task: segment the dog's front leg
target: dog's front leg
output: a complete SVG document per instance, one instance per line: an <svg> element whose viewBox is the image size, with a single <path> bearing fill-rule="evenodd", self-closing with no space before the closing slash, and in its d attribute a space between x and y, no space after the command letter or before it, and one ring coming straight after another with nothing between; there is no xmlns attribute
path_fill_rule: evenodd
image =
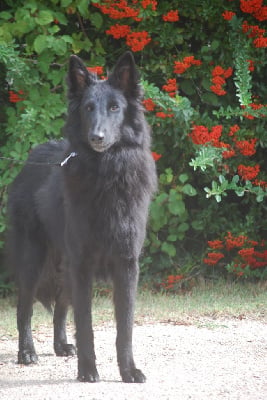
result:
<svg viewBox="0 0 267 400"><path fill-rule="evenodd" d="M113 279L114 287L114 301L117 326L117 337L116 342L117 354L117 358L121 376L123 381L129 383L135 382L138 383L143 383L146 379L142 371L136 368L133 356L132 345L132 336L134 316L134 309L138 277L139 267L137 262L127 260L126 262L122 262L116 267Z"/></svg>
<svg viewBox="0 0 267 400"><path fill-rule="evenodd" d="M76 337L78 361L78 380L85 382L95 382L99 381L99 376L96 367L96 360L94 348L94 338L92 324L91 306L92 300L92 274L84 268L74 268L72 271L72 290L73 300L74 316L76 328Z"/></svg>

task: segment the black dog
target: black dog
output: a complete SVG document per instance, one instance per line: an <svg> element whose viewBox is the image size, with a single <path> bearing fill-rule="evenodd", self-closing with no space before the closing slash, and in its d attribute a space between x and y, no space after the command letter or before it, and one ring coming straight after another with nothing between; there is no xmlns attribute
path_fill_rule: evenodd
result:
<svg viewBox="0 0 267 400"><path fill-rule="evenodd" d="M139 271L138 261L145 235L149 203L156 188L156 177L155 166L150 149L150 132L143 113L138 75L132 55L128 52L121 57L107 81L99 80L89 72L78 57L72 56L70 60L68 79L69 95L68 117L65 128L66 140L53 141L37 146L29 156L28 163L14 181L9 196L9 212L10 222L9 247L10 261L14 267L18 286L18 298L17 319L19 334L18 362L24 364L36 363L37 357L32 340L31 327L32 306L35 297L49 309L54 303L54 352L60 356L75 354L75 347L67 343L65 325L68 304L72 303L74 310L78 359L78 380L94 382L100 379L96 368L91 313L91 297L93 277L112 278L114 289L114 299L117 328L116 348L119 367L123 382L145 382L145 375L135 366L132 350L132 336L134 305ZM61 166L52 165L60 160L64 161Z"/></svg>

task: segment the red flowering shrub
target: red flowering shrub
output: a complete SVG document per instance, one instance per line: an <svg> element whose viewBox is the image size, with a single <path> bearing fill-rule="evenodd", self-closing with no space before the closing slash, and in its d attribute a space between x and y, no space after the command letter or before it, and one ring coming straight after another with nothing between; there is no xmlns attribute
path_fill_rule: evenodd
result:
<svg viewBox="0 0 267 400"><path fill-rule="evenodd" d="M24 100L24 98L22 97L24 94L25 93L21 90L17 92L17 93L11 90L9 92L9 101L12 103L16 103Z"/></svg>
<svg viewBox="0 0 267 400"><path fill-rule="evenodd" d="M162 155L155 152L152 152L152 155L155 161L158 161L162 156Z"/></svg>
<svg viewBox="0 0 267 400"><path fill-rule="evenodd" d="M231 232L228 232L226 236L221 240L208 241L209 251L208 249L207 257L202 261L209 266L216 266L225 268L229 272L240 277L262 276L267 265L267 249L265 241L250 240L247 236L243 235L234 236Z"/></svg>
<svg viewBox="0 0 267 400"><path fill-rule="evenodd" d="M267 33L266 25L267 7L263 0L249 0L198 2L191 0L185 2L145 0L62 1L42 2L31 0L31 2L2 2L0 15L1 105L0 116L1 132L1 155L23 161L31 147L50 138L60 136L66 104L64 91L66 70L69 56L74 53L84 59L89 69L103 79L116 59L126 50L133 51L140 70L144 92L143 108L153 131L152 153L159 173L159 190L151 206L151 216L142 265L142 275L154 275L169 290L173 290L198 269L204 270L205 263L198 263L204 253L207 267L226 266L231 273L239 272L241 276L248 276L247 269L257 271L258 277L263 276L264 266L253 269L265 261L265 251L260 245L265 229L264 200L267 186L265 150L267 145L266 118L267 114L266 61ZM7 187L18 171L20 165L0 159L1 174L0 191L0 233L5 230L5 206ZM244 238L255 237L258 244L249 243L247 238L240 247L231 248L231 242L243 241L241 235L224 238L222 230L238 232L241 226ZM206 252L206 242L212 243ZM214 241L214 237L223 238Z"/></svg>
<svg viewBox="0 0 267 400"><path fill-rule="evenodd" d="M202 64L201 60L197 60L194 56L187 56L185 57L184 57L183 61L175 61L174 66L174 73L178 74L182 74L183 73L189 68L193 65L197 65L198 66Z"/></svg>
<svg viewBox="0 0 267 400"><path fill-rule="evenodd" d="M236 14L234 12L228 11L226 10L222 15L224 19L228 21L232 19Z"/></svg>
<svg viewBox="0 0 267 400"><path fill-rule="evenodd" d="M166 14L162 16L163 21L168 22L175 22L179 20L178 10L172 10L170 11Z"/></svg>
<svg viewBox="0 0 267 400"><path fill-rule="evenodd" d="M130 47L133 52L137 52L143 50L146 45L151 41L151 39L146 31L141 31L143 32L133 32L129 33L126 37L126 44Z"/></svg>
<svg viewBox="0 0 267 400"><path fill-rule="evenodd" d="M177 84L176 79L168 79L167 84L165 85L163 85L162 89L169 93L170 98L171 97L174 97L177 93L178 88Z"/></svg>
<svg viewBox="0 0 267 400"><path fill-rule="evenodd" d="M128 25L124 25L114 24L116 25L112 25L109 30L106 31L106 34L111 35L116 39L119 39L125 37L129 34L131 30L129 26Z"/></svg>
<svg viewBox="0 0 267 400"><path fill-rule="evenodd" d="M222 86L225 85L226 81L226 79L230 77L232 74L233 70L231 67L225 70L220 66L217 66L213 69L212 74L212 79L211 79L213 84L210 88L214 93L220 96L226 94L226 91L222 89Z"/></svg>
<svg viewBox="0 0 267 400"><path fill-rule="evenodd" d="M173 291L173 293L177 292L180 288L184 277L183 275L170 275L159 284L159 288L165 292L172 293Z"/></svg>

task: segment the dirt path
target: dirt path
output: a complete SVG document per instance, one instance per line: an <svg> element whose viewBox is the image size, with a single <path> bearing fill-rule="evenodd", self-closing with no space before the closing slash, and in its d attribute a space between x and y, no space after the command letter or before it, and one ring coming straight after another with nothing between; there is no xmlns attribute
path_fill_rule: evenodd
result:
<svg viewBox="0 0 267 400"><path fill-rule="evenodd" d="M43 400L55 399L60 400L84 399L97 400L188 400L226 399L233 400L265 400L267 396L267 325L258 321L248 320L216 320L207 319L200 321L199 326L190 325L157 324L142 326L136 326L134 331L136 364L147 374L147 384L125 384L121 382L116 363L115 346L115 330L111 327L95 328L95 335L98 369L102 382L94 384L76 382L76 358L56 358L52 352L52 333L45 328L42 333L35 333L36 348L39 355L39 364L34 366L20 366L16 364L17 341L4 337L0 338L0 400L26 399Z"/></svg>

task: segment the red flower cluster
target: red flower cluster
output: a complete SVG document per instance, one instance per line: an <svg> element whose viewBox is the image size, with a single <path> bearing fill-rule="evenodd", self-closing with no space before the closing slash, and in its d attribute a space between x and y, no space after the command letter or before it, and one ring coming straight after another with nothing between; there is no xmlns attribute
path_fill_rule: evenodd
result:
<svg viewBox="0 0 267 400"><path fill-rule="evenodd" d="M172 10L170 11L166 14L162 16L162 19L166 22L175 22L179 20L178 10Z"/></svg>
<svg viewBox="0 0 267 400"><path fill-rule="evenodd" d="M124 25L114 24L116 25L111 26L109 30L106 31L106 34L111 35L116 39L119 39L125 37L129 34L131 30L129 26L128 25Z"/></svg>
<svg viewBox="0 0 267 400"><path fill-rule="evenodd" d="M234 136L237 131L241 129L240 128L236 123L235 125L231 126L229 131L228 136Z"/></svg>
<svg viewBox="0 0 267 400"><path fill-rule="evenodd" d="M207 255L207 259L206 257L203 261L205 264L212 265L216 265L220 259L224 258L224 254L219 252L209 252Z"/></svg>
<svg viewBox="0 0 267 400"><path fill-rule="evenodd" d="M254 245L258 243L253 241L248 240L248 237L243 235L235 236L230 232L227 232L227 236L224 237L225 241L225 246L227 250L228 251L229 251L235 248L239 248L243 247L245 243L249 245Z"/></svg>
<svg viewBox="0 0 267 400"><path fill-rule="evenodd" d="M172 289L174 288L176 284L180 282L184 277L183 275L169 275L166 280L164 280L161 284L161 285L165 290Z"/></svg>
<svg viewBox="0 0 267 400"><path fill-rule="evenodd" d="M254 166L246 166L242 164L240 164L237 169L238 175L244 180L248 180L250 181L255 179L259 173L260 172L260 168L259 164L257 164Z"/></svg>
<svg viewBox="0 0 267 400"><path fill-rule="evenodd" d="M156 105L152 99L150 98L143 100L143 104L146 110L149 111L154 111L154 110L156 106Z"/></svg>
<svg viewBox="0 0 267 400"><path fill-rule="evenodd" d="M111 35L116 39L120 39L121 38L126 37L126 44L130 47L133 52L141 51L151 40L151 39L146 31L138 32L132 32L130 27L127 25L122 25L116 24L112 26L111 26L109 30L106 31L106 34Z"/></svg>
<svg viewBox="0 0 267 400"><path fill-rule="evenodd" d="M246 61L250 64L249 65L248 67L249 71L253 72L255 69L254 61L252 60L248 60Z"/></svg>
<svg viewBox="0 0 267 400"><path fill-rule="evenodd" d="M155 161L158 161L162 156L162 155L155 152L152 152L152 156Z"/></svg>
<svg viewBox="0 0 267 400"><path fill-rule="evenodd" d="M138 22L143 19L139 17L140 11L140 4L144 10L150 6L153 11L155 11L157 7L157 0L142 0L141 2L136 0L132 0L132 6L129 5L127 0L105 0L100 3L92 3L95 7L99 8L102 13L108 15L112 19L118 19L116 20L127 18L131 18Z"/></svg>
<svg viewBox="0 0 267 400"><path fill-rule="evenodd" d="M150 98L143 100L143 104L146 110L149 111L154 111L157 106L151 98ZM172 113L166 113L161 109L163 108L159 107L159 111L156 112L155 115L158 118L164 119L169 118L173 118L174 116L174 114ZM168 111L170 111L169 108Z"/></svg>
<svg viewBox="0 0 267 400"><path fill-rule="evenodd" d="M175 115L171 113L167 113L160 111L156 113L156 117L164 119L169 118L173 118L174 116Z"/></svg>
<svg viewBox="0 0 267 400"><path fill-rule="evenodd" d="M25 98L21 97L22 95L23 97L24 93L21 89L18 93L14 93L16 92L10 90L8 93L9 93L9 100L11 103L15 103L25 100Z"/></svg>
<svg viewBox="0 0 267 400"><path fill-rule="evenodd" d="M249 38L254 38L253 42L254 46L259 48L262 47L267 47L267 39L264 35L266 31L265 29L261 29L258 25L250 25L245 21L242 26L242 28L243 32L247 34Z"/></svg>
<svg viewBox="0 0 267 400"><path fill-rule="evenodd" d="M257 141L257 138L254 138L254 139L238 141L235 141L235 146L239 151L242 155L249 156L251 156L255 154L256 152L255 146Z"/></svg>
<svg viewBox="0 0 267 400"><path fill-rule="evenodd" d="M150 6L152 7L150 8L154 11L156 10L157 6L157 1L153 0L142 0L141 3L142 8L145 9L149 7ZM137 1L136 2L137 4Z"/></svg>
<svg viewBox="0 0 267 400"><path fill-rule="evenodd" d="M220 240L214 240L212 241L208 241L208 244L210 248L215 249L222 249L224 246L222 241Z"/></svg>
<svg viewBox="0 0 267 400"><path fill-rule="evenodd" d="M213 85L210 88L214 93L220 96L225 95L226 91L222 88L225 83L226 83L226 79L230 77L233 73L233 69L232 68L224 69L220 66L215 66L212 72L212 81Z"/></svg>
<svg viewBox="0 0 267 400"><path fill-rule="evenodd" d="M103 73L103 67L101 66L96 66L94 67L87 67L87 69L88 71L98 75L102 75Z"/></svg>
<svg viewBox="0 0 267 400"><path fill-rule="evenodd" d="M131 18L135 20L136 21L140 21L139 14L139 9L134 7L131 7L127 4L129 3L125 0L106 0L99 3L94 3L94 2L91 4L100 9L102 13L107 15L112 19L117 19Z"/></svg>
<svg viewBox="0 0 267 400"><path fill-rule="evenodd" d="M249 107L254 110L259 110L264 107L267 107L267 105L261 104L252 103L248 105L250 106ZM252 120L255 118L254 116L246 112L242 115L246 118ZM265 114L261 114L261 117L265 117L266 116ZM241 106L241 108L245 108L245 106Z"/></svg>
<svg viewBox="0 0 267 400"><path fill-rule="evenodd" d="M222 13L222 15L224 19L229 21L230 20L237 14L231 11L224 11L226 12Z"/></svg>
<svg viewBox="0 0 267 400"><path fill-rule="evenodd" d="M183 61L175 61L174 66L174 73L178 74L182 74L183 73L189 68L193 65L197 65L198 66L202 64L202 62L201 61L194 58L194 56L186 56L188 57L184 57Z"/></svg>
<svg viewBox="0 0 267 400"><path fill-rule="evenodd" d="M263 249L265 246L265 241L259 242L254 240L250 240L247 236L243 235L234 236L231 232L227 232L227 234L222 240L218 240L208 241L209 251L208 249L207 257L203 260L205 264L211 265L215 265L223 258L234 259L234 271L237 275L242 276L243 274L243 269L248 266L253 270L253 269L265 267L267 266L267 250ZM215 251L219 249L222 250L224 249L224 253Z"/></svg>
<svg viewBox="0 0 267 400"><path fill-rule="evenodd" d="M240 0L240 8L243 12L251 14L258 20L261 21L267 20L267 6L263 6L263 0Z"/></svg>
<svg viewBox="0 0 267 400"><path fill-rule="evenodd" d="M141 51L151 40L151 39L146 31L141 31L143 32L133 32L129 33L126 37L126 44L130 47L133 52Z"/></svg>
<svg viewBox="0 0 267 400"><path fill-rule="evenodd" d="M255 147L257 142L257 138L250 139L246 140L237 140L234 135L240 129L238 125L231 126L228 135L230 137L232 137L232 146L228 143L223 142L219 140L221 138L223 126L221 125L217 125L211 128L210 132L207 127L199 125L193 125L192 131L189 135L191 138L194 144L200 145L209 144L213 145L215 147L229 149L223 153L224 158L229 158L235 155L237 150L241 154L245 156L250 156L255 155L256 151Z"/></svg>
<svg viewBox="0 0 267 400"><path fill-rule="evenodd" d="M219 145L219 140L221 136L223 127L221 126L223 125L217 125L213 127L212 128L210 132L207 127L200 125L193 125L192 131L189 135L191 138L194 144L201 145L203 145L209 143L216 147L221 147L223 146Z"/></svg>
<svg viewBox="0 0 267 400"><path fill-rule="evenodd" d="M178 88L177 84L176 79L168 79L167 84L165 85L163 85L162 89L169 93L170 98L171 97L174 97L176 95Z"/></svg>
<svg viewBox="0 0 267 400"><path fill-rule="evenodd" d="M228 159L236 155L249 156L253 156L256 152L256 148L257 138L253 138L245 140L238 140L235 136L236 132L240 129L238 125L231 126L228 133L228 137L231 141L231 143L225 143L222 139L222 133L223 129L222 125L213 126L210 130L206 127L201 125L193 125L192 129L189 136L194 144L199 145L210 145L219 148L225 148L226 150L222 152L223 159ZM263 187L267 186L265 181L256 181L255 179L258 175L260 171L260 166L257 164L253 166L247 166L240 164L237 168L237 172L240 177L244 180L254 181L253 182L254 185L258 185ZM226 165L224 166L229 173L231 169Z"/></svg>

